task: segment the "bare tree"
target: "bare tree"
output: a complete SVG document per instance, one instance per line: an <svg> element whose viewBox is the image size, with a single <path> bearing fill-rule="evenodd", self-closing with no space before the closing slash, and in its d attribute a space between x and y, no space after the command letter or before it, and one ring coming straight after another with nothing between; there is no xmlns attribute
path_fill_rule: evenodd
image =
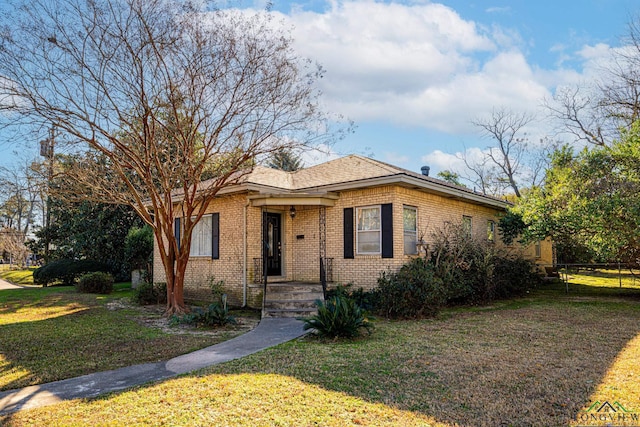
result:
<svg viewBox="0 0 640 427"><path fill-rule="evenodd" d="M522 130L535 118L527 113L518 113L502 108L493 110L489 118L485 119L477 119L471 122L481 130L482 135L493 140L495 144L488 149L486 156L490 163L498 169L500 177L506 181L517 197L521 196L519 187L518 178L523 172L525 158L528 148L528 140Z"/></svg>
<svg viewBox="0 0 640 427"><path fill-rule="evenodd" d="M0 228L0 259L4 253L9 254L10 264L15 263L20 266L24 266L29 251L25 245L25 236L21 231L11 228Z"/></svg>
<svg viewBox="0 0 640 427"><path fill-rule="evenodd" d="M249 172L257 160L280 149L290 149L317 142L327 142L329 117L319 109L314 81L321 75L317 65L297 58L291 40L266 14L247 15L231 10L204 11L190 3L171 0L61 0L54 2L34 0L4 16L0 44L0 97L13 120L30 125L55 125L59 131L55 144L72 144L79 162L70 162L57 170L68 175L60 189L70 197L75 193L86 199L131 205L153 230L167 279L167 314L184 313L183 282L190 251L192 231L207 209L205 201ZM180 239L174 234L174 220L182 217Z"/></svg>
<svg viewBox="0 0 640 427"><path fill-rule="evenodd" d="M627 34L623 39L624 44L622 48L612 50L606 64L601 69L602 77L598 80L572 88L565 87L558 90L552 101L545 100L544 104L549 111L551 116L559 120L561 132L565 132L575 137L576 141L583 141L598 146L605 146L620 137L620 129L629 129L633 123L640 118L640 16L630 22Z"/></svg>
<svg viewBox="0 0 640 427"><path fill-rule="evenodd" d="M20 232L24 235L28 235L32 228L36 219L36 214L40 209L42 205L42 188L44 184L37 173L32 168L33 161L27 160L23 160L22 162L9 167L0 167L0 186L3 190L0 194L0 221L4 226Z"/></svg>
<svg viewBox="0 0 640 427"><path fill-rule="evenodd" d="M600 146L607 145L607 141L611 140L611 131L606 119L600 112L598 106L598 101L594 95L587 96L582 94L587 90L584 88L561 88L555 94L552 102L546 100L542 101L552 117L559 120L560 126L559 132L568 134L573 136L576 141L581 141Z"/></svg>
<svg viewBox="0 0 640 427"><path fill-rule="evenodd" d="M486 195L497 196L502 195L508 186L503 180L499 179L495 166L487 155L483 154L479 159L469 155L469 151L465 150L457 156L464 162L467 170L464 178L474 184L474 190Z"/></svg>

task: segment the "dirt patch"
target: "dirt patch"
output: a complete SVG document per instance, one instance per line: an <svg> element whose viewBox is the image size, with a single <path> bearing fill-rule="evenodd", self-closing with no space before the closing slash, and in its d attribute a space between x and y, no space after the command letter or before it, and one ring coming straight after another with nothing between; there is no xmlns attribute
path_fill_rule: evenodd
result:
<svg viewBox="0 0 640 427"><path fill-rule="evenodd" d="M170 319L164 316L165 307L161 305L139 306L132 304L127 298L112 301L106 304L106 308L113 311L126 309L138 312L134 317L137 322L143 326L160 330L165 333L179 335L220 336L232 334L237 335L248 332L256 327L260 320L260 317L256 315L236 315L232 314L236 320L236 324L231 324L220 327L199 327L181 324L175 325L170 324Z"/></svg>

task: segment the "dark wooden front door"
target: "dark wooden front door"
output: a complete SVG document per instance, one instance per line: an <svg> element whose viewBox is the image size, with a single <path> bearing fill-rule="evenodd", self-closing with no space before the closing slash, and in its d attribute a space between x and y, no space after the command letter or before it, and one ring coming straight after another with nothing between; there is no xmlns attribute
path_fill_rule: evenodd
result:
<svg viewBox="0 0 640 427"><path fill-rule="evenodd" d="M265 248L266 254L267 276L278 276L282 275L282 249L281 214L267 212L265 215Z"/></svg>

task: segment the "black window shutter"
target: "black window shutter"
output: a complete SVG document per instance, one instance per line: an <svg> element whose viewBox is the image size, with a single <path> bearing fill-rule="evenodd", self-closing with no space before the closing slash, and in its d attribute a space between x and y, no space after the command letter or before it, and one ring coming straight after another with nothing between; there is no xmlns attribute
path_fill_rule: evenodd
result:
<svg viewBox="0 0 640 427"><path fill-rule="evenodd" d="M393 258L393 213L392 204L382 204L381 209L382 247L382 258Z"/></svg>
<svg viewBox="0 0 640 427"><path fill-rule="evenodd" d="M219 228L219 213L213 213L212 216L212 259L219 259L219 239L220 235Z"/></svg>
<svg viewBox="0 0 640 427"><path fill-rule="evenodd" d="M353 208L344 208L344 259L354 259L354 219Z"/></svg>
<svg viewBox="0 0 640 427"><path fill-rule="evenodd" d="M174 235L176 239L178 250L180 250L181 234L181 223L180 218L175 218L174 221Z"/></svg>

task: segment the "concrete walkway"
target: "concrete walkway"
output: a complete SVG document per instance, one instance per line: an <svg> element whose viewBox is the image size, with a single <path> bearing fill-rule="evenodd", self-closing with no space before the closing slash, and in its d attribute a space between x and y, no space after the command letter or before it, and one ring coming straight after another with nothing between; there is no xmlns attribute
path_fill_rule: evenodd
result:
<svg viewBox="0 0 640 427"><path fill-rule="evenodd" d="M102 394L121 390L149 382L162 380L209 366L246 356L304 335L303 322L295 319L273 318L264 318L252 331L230 340L162 362L142 364L109 371L96 373L74 378L19 389L0 392L0 416L23 409L29 409L54 404L63 400L94 397Z"/></svg>
<svg viewBox="0 0 640 427"><path fill-rule="evenodd" d="M20 289L21 287L22 286L15 285L2 279L0 279L0 290L11 289Z"/></svg>

